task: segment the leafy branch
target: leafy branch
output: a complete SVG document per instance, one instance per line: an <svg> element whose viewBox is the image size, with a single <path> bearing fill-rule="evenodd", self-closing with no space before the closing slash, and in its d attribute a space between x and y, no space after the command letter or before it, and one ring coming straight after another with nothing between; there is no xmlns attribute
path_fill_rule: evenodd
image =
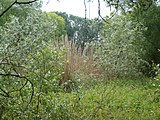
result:
<svg viewBox="0 0 160 120"><path fill-rule="evenodd" d="M7 12L15 5L18 4L18 5L25 4L30 4L35 2L39 0L34 0L22 2L17 2L19 1L15 0L9 7L0 14L0 18L1 17Z"/></svg>
<svg viewBox="0 0 160 120"><path fill-rule="evenodd" d="M32 91L30 99L25 109L26 110L32 101L34 94L34 85L33 84L27 77L18 75L19 74L9 74L11 73L6 74L0 73L0 76L8 77L12 76L10 77L15 77L23 79L26 79L28 81L18 90L20 90L21 93L21 91L25 86L25 84L26 86L28 82L31 84ZM0 94L1 95L5 97L10 97L9 93L4 90L1 88L0 89L3 93L5 93L5 95L3 94Z"/></svg>
<svg viewBox="0 0 160 120"><path fill-rule="evenodd" d="M0 93L1 96L6 97L11 97L8 92L3 89L0 87L0 90L5 94Z"/></svg>

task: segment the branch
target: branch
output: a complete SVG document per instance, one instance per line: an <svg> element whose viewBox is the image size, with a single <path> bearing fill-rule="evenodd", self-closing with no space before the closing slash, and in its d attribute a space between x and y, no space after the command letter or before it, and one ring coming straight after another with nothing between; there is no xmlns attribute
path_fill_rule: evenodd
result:
<svg viewBox="0 0 160 120"><path fill-rule="evenodd" d="M28 81L26 81L24 85L19 89L20 95L22 99L23 103L24 101L22 93L22 89L27 85Z"/></svg>
<svg viewBox="0 0 160 120"><path fill-rule="evenodd" d="M30 81L29 81L31 85L32 89L32 91L30 99L25 109L26 111L28 107L31 103L34 95L34 86L32 82Z"/></svg>
<svg viewBox="0 0 160 120"><path fill-rule="evenodd" d="M0 76L6 76L4 77L9 76L21 78L28 79L24 76L21 76L17 74L4 74L0 73Z"/></svg>
<svg viewBox="0 0 160 120"><path fill-rule="evenodd" d="M108 23L101 15L100 10L101 12L100 4L100 0L98 0L98 14L100 17L104 22Z"/></svg>
<svg viewBox="0 0 160 120"><path fill-rule="evenodd" d="M116 2L118 3L114 5L116 5L116 11L111 15L113 16L111 16L106 20L102 17L100 11L101 11L100 4L100 0L98 0L98 14L103 21L109 24L109 22L108 21L114 17L117 13L118 11L118 9L119 5L118 7L119 0ZM111 7L110 3L108 1L109 6ZM111 9L111 8L110 7L110 9Z"/></svg>
<svg viewBox="0 0 160 120"><path fill-rule="evenodd" d="M85 20L87 17L87 11L86 0L84 0L85 13Z"/></svg>
<svg viewBox="0 0 160 120"><path fill-rule="evenodd" d="M27 77L18 75L19 74L2 74L1 72L0 76L6 76L4 77L8 76L20 78L24 78L25 79L29 82L30 82L32 90L31 96L29 101L25 109L26 110L32 101L34 94L34 85L33 84ZM21 89L28 83L26 82L22 87ZM7 92L6 91L6 93L7 93Z"/></svg>
<svg viewBox="0 0 160 120"><path fill-rule="evenodd" d="M16 2L16 1L10 5L7 9L0 14L0 18L1 17L13 6Z"/></svg>
<svg viewBox="0 0 160 120"><path fill-rule="evenodd" d="M35 2L39 0L31 0L33 1L23 2L17 2L15 3L20 5L21 4L30 4ZM17 1L18 0L16 0L16 1Z"/></svg>
<svg viewBox="0 0 160 120"><path fill-rule="evenodd" d="M11 97L8 92L7 92L3 89L0 87L0 90L4 93L6 94L4 94L0 93L0 95L4 96L5 97Z"/></svg>
<svg viewBox="0 0 160 120"><path fill-rule="evenodd" d="M12 6L14 6L16 4L20 5L21 4L30 4L35 2L39 0L33 0L26 2L19 2L16 0L14 1L16 2L14 2L5 10L0 14L0 17L2 17L6 12L12 8Z"/></svg>
<svg viewBox="0 0 160 120"><path fill-rule="evenodd" d="M107 20L107 21L111 19L117 14L118 10L117 8L116 11L111 15L113 16L110 16Z"/></svg>

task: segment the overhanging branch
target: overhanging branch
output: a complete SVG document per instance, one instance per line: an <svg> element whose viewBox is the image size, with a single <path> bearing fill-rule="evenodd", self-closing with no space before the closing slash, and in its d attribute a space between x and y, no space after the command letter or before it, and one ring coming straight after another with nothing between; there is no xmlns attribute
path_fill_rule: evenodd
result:
<svg viewBox="0 0 160 120"><path fill-rule="evenodd" d="M101 8L100 4L101 6L100 0L98 0L98 14L99 16L104 22L109 23L108 21L111 19L117 14L119 5L119 0L117 0L117 3L115 5L114 3L116 10L107 20L102 17L101 12ZM111 10L111 6L114 4L110 5L112 4L108 1L106 1L109 6L110 6L110 10Z"/></svg>
<svg viewBox="0 0 160 120"><path fill-rule="evenodd" d="M39 0L31 0L33 1L21 2L17 2L15 3L20 5L21 4L30 4L35 2ZM17 1L18 0L16 0L16 1Z"/></svg>
<svg viewBox="0 0 160 120"><path fill-rule="evenodd" d="M11 6L14 6L16 4L20 5L23 4L30 4L35 2L39 0L34 0L23 2L19 2L16 0L9 6L9 7L0 14L0 18L1 17L8 11L13 7Z"/></svg>
<svg viewBox="0 0 160 120"><path fill-rule="evenodd" d="M101 13L100 0L98 0L98 14L103 21L107 23L109 23L102 17Z"/></svg>

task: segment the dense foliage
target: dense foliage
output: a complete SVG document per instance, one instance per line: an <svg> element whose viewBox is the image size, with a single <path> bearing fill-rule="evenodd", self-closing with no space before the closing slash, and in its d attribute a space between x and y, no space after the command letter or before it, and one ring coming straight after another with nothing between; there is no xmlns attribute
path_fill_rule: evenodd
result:
<svg viewBox="0 0 160 120"><path fill-rule="evenodd" d="M60 16L59 16L55 13L50 12L48 13L47 13L50 19L50 21L52 21L55 25L55 31L54 31L55 33L55 37L61 37L61 36L66 34L65 26L65 22L63 18Z"/></svg>
<svg viewBox="0 0 160 120"><path fill-rule="evenodd" d="M147 29L147 31L143 32L143 34L146 38L147 43L148 41L148 45L147 47L149 48L146 48L147 52L146 59L150 64L151 62L151 61L157 64L160 63L160 35L159 37L160 31L160 23L159 18L160 20L160 13L159 15L160 10L160 6L156 6L154 5L152 6L146 11L140 15L136 17L134 13L133 16L134 14L134 20L135 18L137 22L138 21L142 23L143 23L143 24Z"/></svg>
<svg viewBox="0 0 160 120"><path fill-rule="evenodd" d="M79 47L77 48L81 47L83 51L85 47L86 42L87 43L91 43L89 42L95 41L97 40L99 36L99 32L102 26L101 22L100 21L95 19L91 20L87 19L72 15L68 15L67 13L57 12L56 13L61 16L65 19L65 27L68 37L70 41L74 41L75 42L77 47Z"/></svg>
<svg viewBox="0 0 160 120"><path fill-rule="evenodd" d="M146 29L139 24L134 23L136 22L132 22L130 18L126 16L122 16L118 15L120 16L115 16L110 22L110 24L106 23L102 31L102 40L99 42L94 44L98 45L98 47L96 51L97 52L95 56L97 61L101 64L102 68L105 70L105 74L107 78L114 77L120 77L135 76L139 75L139 68L143 62L143 57L145 53L145 51L143 47L144 44L145 46L145 39L142 32Z"/></svg>
<svg viewBox="0 0 160 120"><path fill-rule="evenodd" d="M0 80L1 78L0 85L1 92L0 101L0 105L2 116L1 114L1 119L7 119L11 118L22 119L35 119L40 114L41 110L41 105L43 104L48 106L49 101L46 100L45 97L49 92L55 92L60 90L59 84L59 80L61 80L64 69L64 62L63 58L64 54L64 50L53 48L51 44L54 37L55 23L46 18L48 16L39 12L35 12L37 13L28 14L26 21L20 22L18 18L14 17L11 18L11 22L7 23L2 27L0 29L0 39L1 37L0 46ZM43 101L43 103L40 102Z"/></svg>
<svg viewBox="0 0 160 120"><path fill-rule="evenodd" d="M149 119L160 120L160 75L160 36L159 7L155 0L107 0L103 0L109 5L121 11L110 19L106 17L107 22L100 19L91 20L64 13L54 12L45 13L40 10L41 2L35 2L29 5L15 5L0 18L0 119L5 120L33 120L38 120L42 119L47 120L96 120L100 119L131 120L141 119L144 120ZM0 2L0 10L4 11L15 0L5 0ZM152 78L145 78L149 74ZM65 37L67 33L69 40ZM22 2L27 0L18 0ZM62 37L64 41L60 40Z"/></svg>
<svg viewBox="0 0 160 120"><path fill-rule="evenodd" d="M29 12L30 14L32 11L36 11L39 10L39 9L41 6L40 2L34 2L34 3L30 5L28 4L22 5L24 4L20 5L15 5L4 14L0 19L0 26L4 25L4 23L9 22L11 21L11 17L9 16L15 16L19 18L19 21L24 20L25 20ZM1 10L0 14L1 13L7 9L15 0L1 0L0 3L0 12ZM23 2L27 0L25 0L18 0L18 2Z"/></svg>

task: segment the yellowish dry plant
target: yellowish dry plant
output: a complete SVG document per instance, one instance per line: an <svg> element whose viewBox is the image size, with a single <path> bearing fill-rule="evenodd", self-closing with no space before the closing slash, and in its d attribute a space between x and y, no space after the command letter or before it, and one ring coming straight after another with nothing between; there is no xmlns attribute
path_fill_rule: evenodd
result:
<svg viewBox="0 0 160 120"><path fill-rule="evenodd" d="M95 60L94 62L93 57L94 53L93 48L92 48L88 46L85 47L83 51L83 54L81 49L80 47L77 49L75 42L73 42L69 41L67 37L65 37L64 44L66 51L65 58L67 62L66 61L65 68L63 78L63 83L65 80L65 82L69 80L72 80L72 76L76 71L76 73L80 73L84 75L85 76L91 75L95 77L100 77L102 74L102 69L99 67L95 67Z"/></svg>

